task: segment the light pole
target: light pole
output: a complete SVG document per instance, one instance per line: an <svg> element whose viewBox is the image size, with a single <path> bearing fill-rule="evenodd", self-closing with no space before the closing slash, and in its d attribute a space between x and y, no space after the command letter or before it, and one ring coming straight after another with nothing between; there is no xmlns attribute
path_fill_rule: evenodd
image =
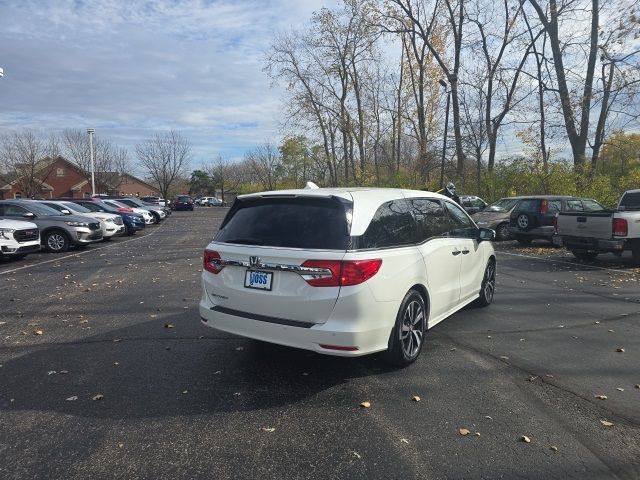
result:
<svg viewBox="0 0 640 480"><path fill-rule="evenodd" d="M93 140L93 136L96 131L92 128L87 128L87 132L89 136L90 150L91 173L92 196L95 196L95 174L94 161Z"/></svg>
<svg viewBox="0 0 640 480"><path fill-rule="evenodd" d="M448 122L450 99L451 92L448 88L448 84L444 80L440 79L439 82L442 87L444 87L447 94L445 121L444 131L443 146L441 164L440 180L440 184L441 188L444 188L444 174L445 162L446 148L448 132Z"/></svg>

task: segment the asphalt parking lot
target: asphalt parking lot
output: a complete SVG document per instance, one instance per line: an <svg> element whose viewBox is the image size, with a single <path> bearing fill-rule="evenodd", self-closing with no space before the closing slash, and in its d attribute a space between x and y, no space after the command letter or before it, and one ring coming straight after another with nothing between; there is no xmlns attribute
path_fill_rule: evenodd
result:
<svg viewBox="0 0 640 480"><path fill-rule="evenodd" d="M390 369L379 355L355 359L343 359L268 345L210 330L199 323L201 254L227 209L202 207L193 212L176 212L165 222L139 236L57 256L46 254L30 255L24 262L0 262L0 479L47 478L322 478L531 479L640 478L640 273L626 258L621 261L608 257L588 263L575 262L561 250L538 246L520 249L511 244L498 245L498 282L494 305L484 309L465 308L430 331L421 358L408 369Z"/></svg>

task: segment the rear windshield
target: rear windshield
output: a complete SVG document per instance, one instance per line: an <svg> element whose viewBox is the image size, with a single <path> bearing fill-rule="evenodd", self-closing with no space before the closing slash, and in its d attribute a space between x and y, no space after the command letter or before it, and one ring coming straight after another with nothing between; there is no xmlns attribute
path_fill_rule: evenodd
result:
<svg viewBox="0 0 640 480"><path fill-rule="evenodd" d="M214 240L218 242L251 245L311 249L347 250L349 243L349 235L346 211L351 209L351 204L336 198L267 197L237 200L227 216Z"/></svg>
<svg viewBox="0 0 640 480"><path fill-rule="evenodd" d="M623 209L632 210L636 210L640 209L640 192L635 192L629 193L624 194L620 202L619 208Z"/></svg>

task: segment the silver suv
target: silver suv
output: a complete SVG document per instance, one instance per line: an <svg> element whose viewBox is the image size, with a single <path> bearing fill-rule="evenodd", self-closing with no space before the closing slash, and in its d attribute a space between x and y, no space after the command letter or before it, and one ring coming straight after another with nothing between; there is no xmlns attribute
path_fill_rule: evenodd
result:
<svg viewBox="0 0 640 480"><path fill-rule="evenodd" d="M82 246L102 240L103 236L100 223L92 218L80 215L65 215L58 211L33 200L21 200L17 199L0 201L0 219L26 220L36 224L39 228L42 245L51 252L66 252L71 245Z"/></svg>

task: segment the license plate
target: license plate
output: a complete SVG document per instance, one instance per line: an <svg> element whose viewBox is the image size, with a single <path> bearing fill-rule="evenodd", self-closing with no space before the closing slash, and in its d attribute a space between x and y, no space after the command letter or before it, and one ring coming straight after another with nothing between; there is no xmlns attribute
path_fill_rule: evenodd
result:
<svg viewBox="0 0 640 480"><path fill-rule="evenodd" d="M270 291L272 288L272 282L273 272L267 272L257 271L247 270L245 276L245 287Z"/></svg>

